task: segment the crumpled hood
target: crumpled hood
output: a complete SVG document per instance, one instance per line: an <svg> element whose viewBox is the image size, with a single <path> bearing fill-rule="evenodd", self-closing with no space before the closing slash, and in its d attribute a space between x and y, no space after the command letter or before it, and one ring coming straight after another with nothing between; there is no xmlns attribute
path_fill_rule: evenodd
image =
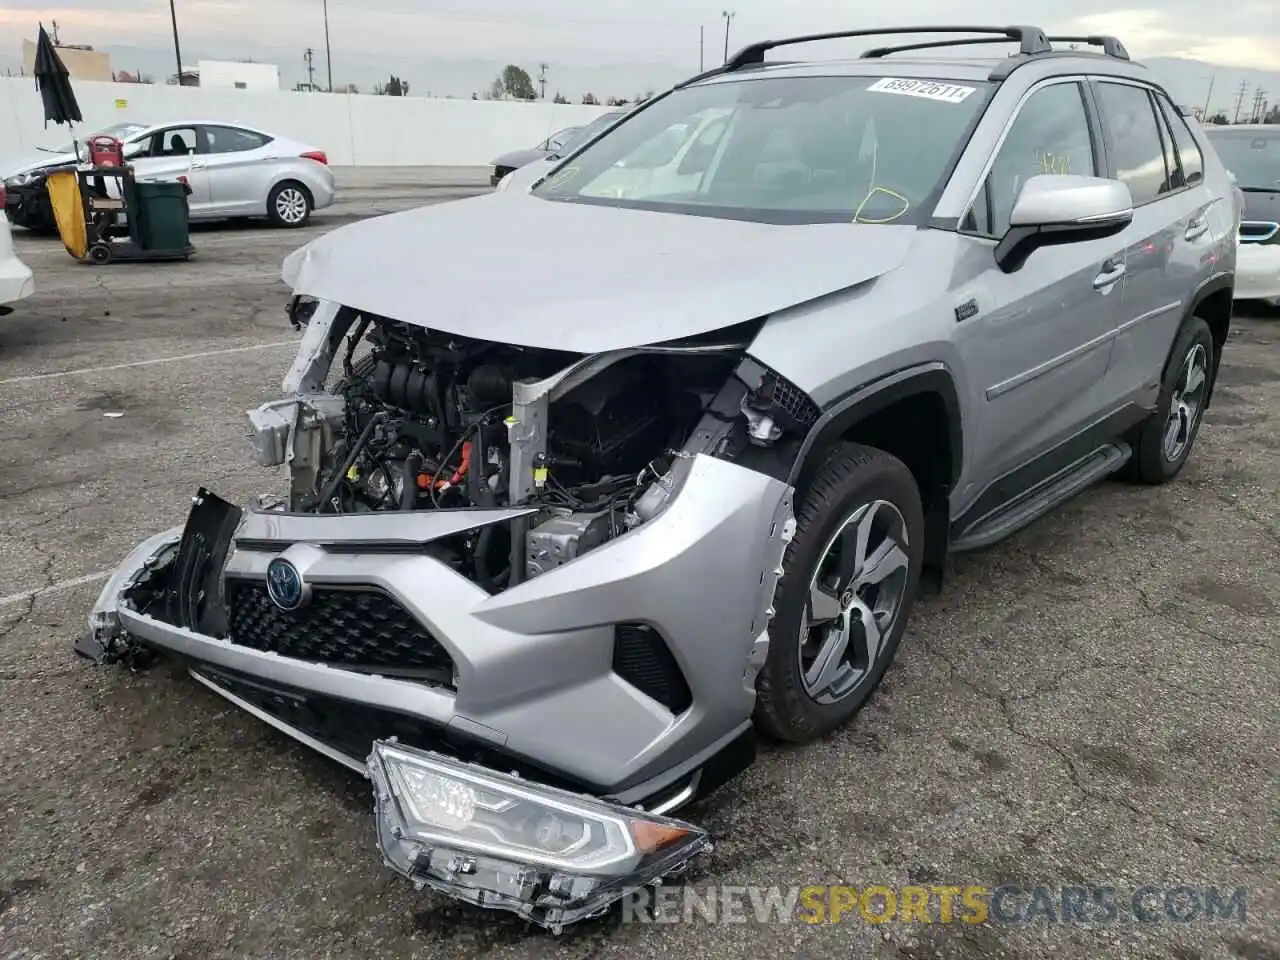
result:
<svg viewBox="0 0 1280 960"><path fill-rule="evenodd" d="M389 318L463 336L518 345L594 353L695 336L738 324L865 282L896 268L904 260L916 231L910 226L835 224L784 226L545 200L522 191L484 195L357 222L320 237L285 258L282 275L295 294L315 297Z"/></svg>
<svg viewBox="0 0 1280 960"><path fill-rule="evenodd" d="M78 157L73 153L58 154L46 152L40 152L34 154L13 158L6 159L0 169L0 180L41 169L76 162Z"/></svg>
<svg viewBox="0 0 1280 960"><path fill-rule="evenodd" d="M501 155L493 160L492 165L496 167L500 166L518 168L534 161L545 158L550 151L532 148L508 152Z"/></svg>

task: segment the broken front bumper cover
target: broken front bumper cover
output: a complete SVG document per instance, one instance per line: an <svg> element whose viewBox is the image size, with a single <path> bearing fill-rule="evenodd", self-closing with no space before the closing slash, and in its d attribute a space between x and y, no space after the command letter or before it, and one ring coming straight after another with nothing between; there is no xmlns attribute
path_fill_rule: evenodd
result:
<svg viewBox="0 0 1280 960"><path fill-rule="evenodd" d="M712 849L708 834L688 823L556 789L387 741L376 741L367 765L375 788L377 839L388 867L411 880L418 889L426 887L479 907L509 911L555 932L581 919L599 915L630 893L683 870L694 857Z"/></svg>

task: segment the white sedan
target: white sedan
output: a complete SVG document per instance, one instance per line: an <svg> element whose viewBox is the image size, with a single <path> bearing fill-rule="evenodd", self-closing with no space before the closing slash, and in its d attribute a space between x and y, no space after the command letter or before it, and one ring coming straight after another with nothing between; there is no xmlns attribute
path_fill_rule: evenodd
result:
<svg viewBox="0 0 1280 960"><path fill-rule="evenodd" d="M1226 126L1211 125L1205 128L1209 139L1222 160L1234 176L1242 208L1235 282L1235 299L1259 299L1280 306L1280 126L1272 124L1241 124Z"/></svg>
<svg viewBox="0 0 1280 960"><path fill-rule="evenodd" d="M238 124L216 121L183 121L152 125L121 123L97 133L122 140L125 158L139 179L187 180L190 187L189 205L191 221L263 216L282 227L300 227L308 221L312 212L333 204L336 184L325 152L319 147ZM6 211L13 224L34 229L53 230L54 223L45 185L46 170L77 161L71 144L52 149L42 148L43 153L2 172L8 195Z"/></svg>
<svg viewBox="0 0 1280 960"><path fill-rule="evenodd" d="M33 290L33 279L31 271L16 254L13 246L9 222L4 213L0 212L0 315L11 312L12 308L7 305L32 295ZM0 211L2 211L4 202L4 188L0 185Z"/></svg>

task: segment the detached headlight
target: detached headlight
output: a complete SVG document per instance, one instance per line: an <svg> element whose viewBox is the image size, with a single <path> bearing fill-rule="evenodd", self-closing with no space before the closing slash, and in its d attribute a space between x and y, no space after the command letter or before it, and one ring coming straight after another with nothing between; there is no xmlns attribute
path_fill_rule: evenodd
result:
<svg viewBox="0 0 1280 960"><path fill-rule="evenodd" d="M378 843L390 867L411 880L477 906L507 910L553 930L601 912L630 892L683 868L691 858L711 847L707 834L690 824L540 785L390 742L376 741L368 765L375 788Z"/></svg>

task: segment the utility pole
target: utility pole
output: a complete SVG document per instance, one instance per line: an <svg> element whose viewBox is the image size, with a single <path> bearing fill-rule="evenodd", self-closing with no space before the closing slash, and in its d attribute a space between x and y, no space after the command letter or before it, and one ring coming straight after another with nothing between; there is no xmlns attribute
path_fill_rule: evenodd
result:
<svg viewBox="0 0 1280 960"><path fill-rule="evenodd" d="M539 63L539 75L538 82L540 86L540 99L545 100L545 92L547 80L546 75L549 66L545 63Z"/></svg>
<svg viewBox="0 0 1280 960"><path fill-rule="evenodd" d="M723 11L722 15L725 21L724 54L724 62L727 63L729 51L729 40L731 23L737 14L729 11Z"/></svg>
<svg viewBox="0 0 1280 960"><path fill-rule="evenodd" d="M333 91L333 82L329 26L328 7L328 0L324 0L323 8L324 12L324 26L326 50L326 63L328 78L328 89L331 94Z"/></svg>
<svg viewBox="0 0 1280 960"><path fill-rule="evenodd" d="M178 27L176 19L175 0L169 0L175 55L177 70L176 81L179 86L183 85L183 69L180 51Z"/></svg>
<svg viewBox="0 0 1280 960"><path fill-rule="evenodd" d="M699 31L699 73L704 72L705 68L705 30L704 26L700 26Z"/></svg>
<svg viewBox="0 0 1280 960"><path fill-rule="evenodd" d="M52 31L52 39L55 47L60 46L58 31L58 25L56 20L51 21Z"/></svg>
<svg viewBox="0 0 1280 960"><path fill-rule="evenodd" d="M1255 90L1255 94L1250 119L1250 123L1259 123L1263 118L1265 107L1265 103L1266 91L1259 86Z"/></svg>
<svg viewBox="0 0 1280 960"><path fill-rule="evenodd" d="M1236 102L1235 110L1233 120L1233 124L1238 124L1241 110L1244 98L1247 91L1247 81L1242 80L1239 87Z"/></svg>
<svg viewBox="0 0 1280 960"><path fill-rule="evenodd" d="M308 91L314 91L314 69L313 60L314 52L312 48L308 47L303 55L307 66L308 86Z"/></svg>
<svg viewBox="0 0 1280 960"><path fill-rule="evenodd" d="M1210 106L1216 75L1210 75L1208 88L1203 115L1203 119L1207 122L1207 120L1210 115Z"/></svg>

